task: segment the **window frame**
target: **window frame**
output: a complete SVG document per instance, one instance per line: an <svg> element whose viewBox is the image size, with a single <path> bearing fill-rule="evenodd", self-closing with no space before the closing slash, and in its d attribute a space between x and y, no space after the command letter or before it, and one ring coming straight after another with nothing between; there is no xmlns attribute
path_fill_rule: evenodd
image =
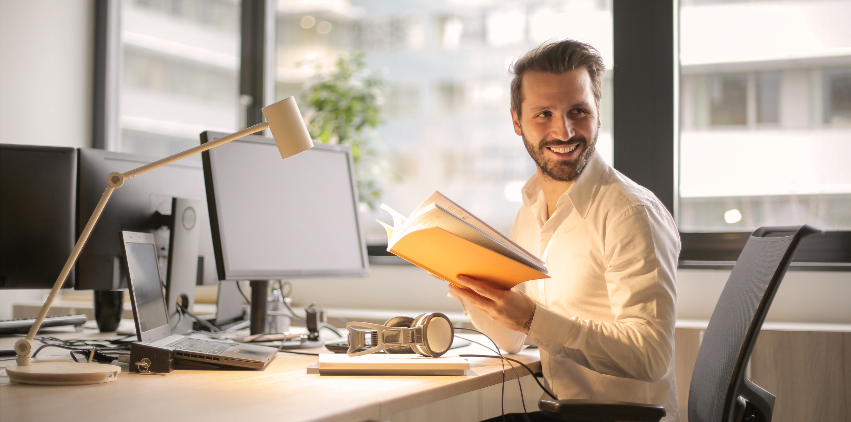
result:
<svg viewBox="0 0 851 422"><path fill-rule="evenodd" d="M613 79L614 122L614 168L653 192L676 218L678 213L679 133L679 1L636 2L628 0L613 0L613 37L616 75ZM679 264L680 269L729 269L733 267L749 236L749 232L680 232L682 247ZM794 270L823 271L851 271L851 231L827 231L821 234L809 236L801 243L790 268ZM658 110L670 110L666 114Z"/></svg>

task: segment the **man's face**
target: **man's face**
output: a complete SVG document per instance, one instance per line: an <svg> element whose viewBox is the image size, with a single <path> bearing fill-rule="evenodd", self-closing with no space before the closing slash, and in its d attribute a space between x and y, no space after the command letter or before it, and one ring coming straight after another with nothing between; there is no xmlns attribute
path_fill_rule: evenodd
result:
<svg viewBox="0 0 851 422"><path fill-rule="evenodd" d="M521 87L524 99L521 105L522 117L519 118L513 110L512 115L515 132L522 137L527 150L544 177L557 181L566 182L575 180L584 168L595 149L600 123L599 106L594 99L591 80L586 69L580 68L560 74L532 71L527 72L523 78Z"/></svg>

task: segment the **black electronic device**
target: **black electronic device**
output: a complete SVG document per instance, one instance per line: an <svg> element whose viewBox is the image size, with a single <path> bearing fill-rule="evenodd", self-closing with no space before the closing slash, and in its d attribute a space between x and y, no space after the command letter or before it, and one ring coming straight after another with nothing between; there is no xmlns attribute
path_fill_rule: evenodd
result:
<svg viewBox="0 0 851 422"><path fill-rule="evenodd" d="M145 358L161 372L170 367L171 358L176 367L252 369L263 369L275 358L277 350L273 348L214 340L194 338L172 333L159 272L153 235L149 233L139 233L122 231L119 238L124 248L124 260L136 328L137 336L141 343L136 349L137 353L131 357L131 371L141 370L134 367Z"/></svg>
<svg viewBox="0 0 851 422"><path fill-rule="evenodd" d="M199 284L214 284L217 280L207 211L202 166L197 162L187 161L166 165L153 172L141 174L113 194L88 239L77 261L77 289L95 289L96 316L99 328L103 331L114 331L117 327L122 304L121 293L113 291L127 287L124 267L121 263L122 250L116 234L122 230L153 233L156 239L158 258L168 284L167 298L171 317L176 317L178 303L191 311L194 303L194 285ZM155 161L154 157L95 149L81 148L79 152L77 210L79 219L76 230L81 231L98 202L106 186L107 175L113 172L125 172ZM173 330L177 333L186 333L192 329L192 321L182 320Z"/></svg>
<svg viewBox="0 0 851 422"><path fill-rule="evenodd" d="M311 149L282 161L273 139L251 135L202 153L211 227L218 274L220 280L252 280L252 304L266 304L268 281L294 278L313 277L365 276L369 273L368 257L358 218L358 197L354 176L351 150L346 146L317 145ZM251 316L251 334L262 334L265 330L265 306L253 306ZM225 133L205 132L201 135L203 144L222 137Z"/></svg>
<svg viewBox="0 0 851 422"><path fill-rule="evenodd" d="M205 199L203 172L200 163L184 160L138 176L113 193L80 255L77 265L78 289L111 290L126 288L126 276L120 261L122 250L117 234L123 230L154 233L158 249L158 257L164 261L168 255L169 230L160 228L172 221L172 198ZM156 158L144 155L106 151L98 149L80 148L79 152L77 230L82 230L100 199L106 186L107 175L113 172L125 172L156 160ZM203 227L203 220L208 219L205 207L199 207L196 217L202 229L199 234L198 262L204 261L198 272L203 284L213 285L217 282L210 230Z"/></svg>
<svg viewBox="0 0 851 422"><path fill-rule="evenodd" d="M52 289L73 249L75 241L77 151L73 148L0 144L0 289ZM75 273L71 271L62 287L75 286Z"/></svg>

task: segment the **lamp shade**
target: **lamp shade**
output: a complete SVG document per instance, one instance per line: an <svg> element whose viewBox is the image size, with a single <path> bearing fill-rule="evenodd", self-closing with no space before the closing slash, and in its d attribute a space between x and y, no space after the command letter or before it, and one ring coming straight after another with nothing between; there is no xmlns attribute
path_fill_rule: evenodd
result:
<svg viewBox="0 0 851 422"><path fill-rule="evenodd" d="M283 159L285 159L307 150L313 147L313 143L293 96L288 98L263 108L262 110Z"/></svg>

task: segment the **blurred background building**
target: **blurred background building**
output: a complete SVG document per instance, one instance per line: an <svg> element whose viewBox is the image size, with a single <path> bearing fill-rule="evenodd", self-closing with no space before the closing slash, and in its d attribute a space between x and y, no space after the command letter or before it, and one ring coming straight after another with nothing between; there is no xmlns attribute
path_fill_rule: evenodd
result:
<svg viewBox="0 0 851 422"><path fill-rule="evenodd" d="M514 134L509 114L509 65L522 54L545 41L574 37L598 47L607 65L598 152L611 164L613 136L630 136L612 133L612 78L618 77L612 51L611 4L605 0L350 0L276 0L275 98L299 95L322 65L331 65L340 53L365 52L368 68L388 81L382 101L383 120L375 136L388 167L374 170L384 178L384 202L406 215L433 190L439 190L506 234L520 204L520 188L535 169L519 138ZM679 47L681 60L678 222L682 231L746 231L762 225L798 224L802 221L827 230L851 230L851 134L851 34L845 21L851 14L851 1L685 1L681 2ZM240 6L239 0L126 0L122 1L120 123L120 137L108 148L162 156L196 145L202 130L234 131L240 128L239 68ZM382 243L386 239L380 225L367 225L369 243ZM371 216L387 219L380 210Z"/></svg>

